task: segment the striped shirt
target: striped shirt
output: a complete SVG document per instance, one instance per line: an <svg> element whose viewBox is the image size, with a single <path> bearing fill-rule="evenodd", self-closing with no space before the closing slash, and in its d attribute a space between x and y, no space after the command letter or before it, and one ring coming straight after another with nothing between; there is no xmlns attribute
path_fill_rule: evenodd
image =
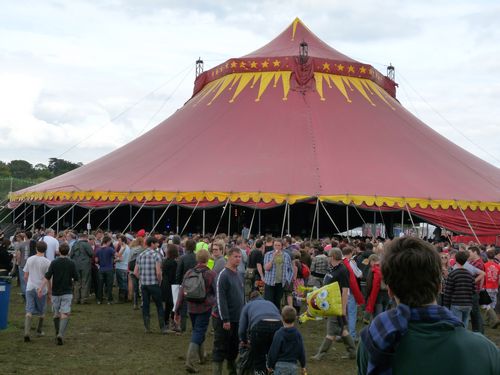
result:
<svg viewBox="0 0 500 375"><path fill-rule="evenodd" d="M443 299L443 304L448 307L453 306L472 306L472 298L476 291L474 280L474 278L470 272L463 268L456 268L448 276L445 287Z"/></svg>

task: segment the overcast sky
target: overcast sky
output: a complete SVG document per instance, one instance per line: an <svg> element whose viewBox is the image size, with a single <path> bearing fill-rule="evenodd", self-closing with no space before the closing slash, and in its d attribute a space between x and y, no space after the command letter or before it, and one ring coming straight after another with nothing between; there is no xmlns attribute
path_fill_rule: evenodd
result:
<svg viewBox="0 0 500 375"><path fill-rule="evenodd" d="M404 106L427 124L457 144L500 168L500 5L499 1L413 1L389 0L367 1L215 1L175 0L18 1L0 0L0 160L26 159L32 163L47 163L50 157L59 157L76 162L89 162L132 140L170 115L191 96L195 76L194 62L201 55L208 69L230 58L244 55L262 46L283 31L297 16L323 40L341 52L359 61L371 64L385 74L387 64L393 62L399 87L397 96Z"/></svg>

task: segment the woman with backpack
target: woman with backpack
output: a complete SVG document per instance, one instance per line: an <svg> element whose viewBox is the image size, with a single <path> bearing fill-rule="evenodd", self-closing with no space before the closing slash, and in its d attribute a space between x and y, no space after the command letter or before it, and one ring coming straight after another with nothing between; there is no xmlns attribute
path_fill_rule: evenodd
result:
<svg viewBox="0 0 500 375"><path fill-rule="evenodd" d="M172 292L172 287L175 283L176 278L177 260L179 254L177 245L172 244L168 244L166 250L166 256L162 262L162 284L161 282L162 296L165 307L165 314L164 318L166 326L169 327L169 331L176 329L173 319L173 314L174 302Z"/></svg>
<svg viewBox="0 0 500 375"><path fill-rule="evenodd" d="M190 269L185 273L179 293L175 308L175 320L178 325L180 322L180 310L184 301L187 301L187 308L192 324L192 334L186 357L185 367L187 372L192 373L199 372L194 363L196 357L198 357L200 365L206 363L206 355L203 346L210 319L211 312L215 302L215 283L216 273L210 270L207 266L209 258L209 252L203 248L196 253L196 259L197 263L195 267Z"/></svg>

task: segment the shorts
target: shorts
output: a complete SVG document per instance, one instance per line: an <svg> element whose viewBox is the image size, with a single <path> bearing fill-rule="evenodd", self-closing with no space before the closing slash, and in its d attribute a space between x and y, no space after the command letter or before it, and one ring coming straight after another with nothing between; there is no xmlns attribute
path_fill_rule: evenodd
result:
<svg viewBox="0 0 500 375"><path fill-rule="evenodd" d="M30 313L32 315L42 316L45 314L46 306L47 294L43 294L41 298L38 297L36 289L26 290L26 304L25 309L26 313Z"/></svg>
<svg viewBox="0 0 500 375"><path fill-rule="evenodd" d="M71 305L73 297L73 295L71 294L64 294L66 295L56 296L52 296L52 309L55 315L56 314L69 314L71 311Z"/></svg>

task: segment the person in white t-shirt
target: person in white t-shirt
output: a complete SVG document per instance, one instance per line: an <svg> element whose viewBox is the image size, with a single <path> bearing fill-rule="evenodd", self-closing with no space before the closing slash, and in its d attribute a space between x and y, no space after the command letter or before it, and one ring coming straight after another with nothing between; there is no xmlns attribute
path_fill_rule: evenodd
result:
<svg viewBox="0 0 500 375"><path fill-rule="evenodd" d="M59 255L59 242L55 237L55 231L51 228L50 228L45 231L45 236L41 237L40 241L44 241L47 245L47 250L45 254L45 257L51 261L54 260L57 255Z"/></svg>
<svg viewBox="0 0 500 375"><path fill-rule="evenodd" d="M31 322L33 314L39 316L37 331L37 336L43 336L43 332L42 330L47 297L48 294L50 297L50 283L48 288L43 286L44 277L50 265L51 261L44 256L47 249L47 244L42 241L36 242L36 254L28 258L24 267L24 278L26 282L26 309L24 332L24 341L29 343L30 339ZM40 291L41 297L37 296Z"/></svg>

